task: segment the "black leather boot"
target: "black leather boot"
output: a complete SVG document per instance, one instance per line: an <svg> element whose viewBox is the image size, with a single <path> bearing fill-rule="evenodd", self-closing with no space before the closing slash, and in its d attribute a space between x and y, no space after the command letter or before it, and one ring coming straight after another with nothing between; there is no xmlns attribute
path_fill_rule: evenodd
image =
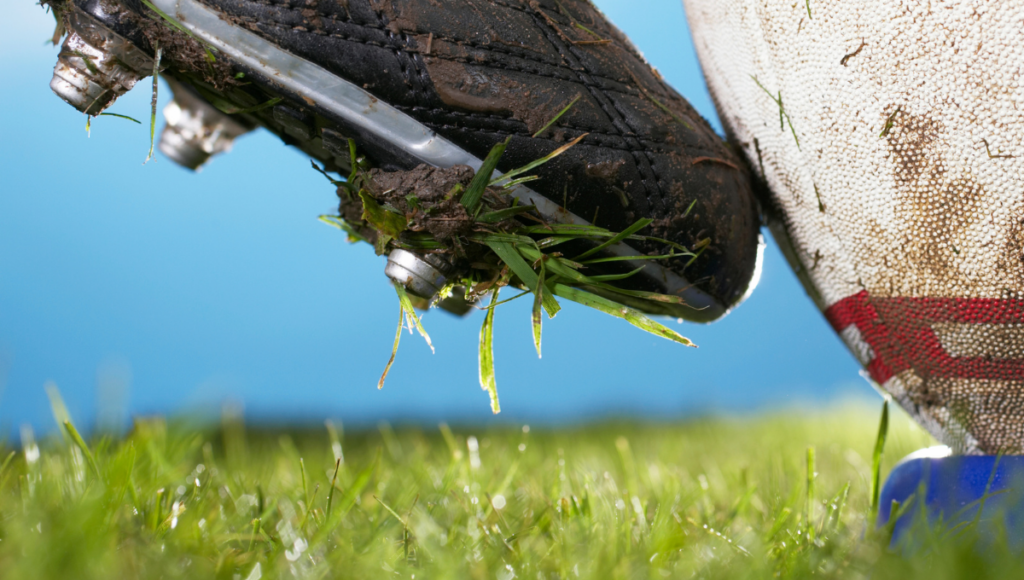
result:
<svg viewBox="0 0 1024 580"><path fill-rule="evenodd" d="M643 59L623 35L584 0L52 0L77 45L63 52L53 85L59 96L94 115L153 67L159 49L162 74L173 78L177 110L168 112L169 129L160 147L174 160L194 168L230 146L231 139L260 124L341 174L349 169L349 140L380 171L410 170L422 164L440 167L467 165L475 169L494 145L511 138L497 169L508 170L538 159L585 133L581 142L535 172L540 178L517 192L521 200L537 206L541 218L552 222L588 224L619 232L644 216L655 221L641 233L695 249L706 246L696 260L610 262L604 267L609 273L644 265L644 271L620 283L629 288L682 296L686 305L638 304L646 310L701 321L717 319L748 294L759 266L759 218L746 167L701 117ZM655 241L636 241L607 249L618 255L663 254L666 248ZM551 126L545 125L571 103L570 109Z"/></svg>

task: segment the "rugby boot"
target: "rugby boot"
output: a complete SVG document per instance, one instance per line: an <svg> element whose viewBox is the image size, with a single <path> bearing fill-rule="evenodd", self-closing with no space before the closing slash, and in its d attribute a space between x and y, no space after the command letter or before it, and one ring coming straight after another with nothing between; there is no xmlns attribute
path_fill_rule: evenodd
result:
<svg viewBox="0 0 1024 580"><path fill-rule="evenodd" d="M512 191L519 201L536 207L537 218L548 223L593 224L618 233L643 217L654 220L634 238L602 249L607 257L672 254L666 239L698 255L670 259L609 261L588 268L588 275L643 270L617 283L626 288L680 296L683 304L641 301L634 306L653 313L707 322L723 315L753 289L760 260L759 214L746 165L693 109L653 70L619 30L588 2L580 0L491 0L439 2L428 0L50 0L69 36L54 78L54 91L77 108L95 115L140 78L157 69L172 80L175 96L160 150L193 170L249 129L260 125L342 175L350 171L350 144L379 172L411 171L422 166L478 169L492 147L509 140L495 173L520 167L580 138L567 152L533 171L540 178ZM408 251L389 260L389 274L401 272L424 283L420 296L444 281L448 265ZM341 195L341 215L351 209Z"/></svg>

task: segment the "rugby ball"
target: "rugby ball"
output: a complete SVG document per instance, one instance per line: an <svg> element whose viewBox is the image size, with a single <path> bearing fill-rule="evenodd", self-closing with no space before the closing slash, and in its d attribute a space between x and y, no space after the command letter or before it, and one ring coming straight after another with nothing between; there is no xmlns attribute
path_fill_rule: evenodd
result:
<svg viewBox="0 0 1024 580"><path fill-rule="evenodd" d="M1021 74L1024 63L1024 4L1018 2L871 0L826 3L819 0L684 0L704 74L730 140L743 151L752 170L768 187L763 203L773 233L809 293L875 383L939 439L962 454L1024 453L1024 91Z"/></svg>

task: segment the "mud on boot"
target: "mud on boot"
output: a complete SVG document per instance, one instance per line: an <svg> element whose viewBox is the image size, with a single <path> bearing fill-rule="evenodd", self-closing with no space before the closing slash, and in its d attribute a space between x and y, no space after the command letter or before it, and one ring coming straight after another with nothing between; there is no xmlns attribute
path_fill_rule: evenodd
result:
<svg viewBox="0 0 1024 580"><path fill-rule="evenodd" d="M575 0L489 0L482 5L424 0L52 0L61 27L78 36L84 22L105 30L109 42L95 49L141 78L149 67L174 80L178 123L172 124L163 149L173 152L188 145L188 151L172 158L194 169L212 155L229 149L231 140L258 124L319 161L327 171L350 176L354 157L381 180L402 182L404 172L465 167L471 177L496 145L508 142L492 174L522 167L575 141L575 145L530 173L539 179L488 194L505 196L504 206L533 206L532 214L513 218L523 223L594 225L618 233L645 218L651 220L637 235L602 249L603 257L682 254L672 248L685 248L689 253L662 260L632 259L588 265L587 276L612 276L640 269L637 274L614 282L620 288L680 297L676 303L629 299L624 302L648 312L708 322L722 316L751 290L760 261L759 215L744 162L644 60L620 31L589 3ZM127 86L71 52L93 84ZM363 203L343 197L339 215L362 218ZM578 239L561 248L567 256L577 255L600 242ZM96 115L102 108L93 101L65 99L82 110Z"/></svg>

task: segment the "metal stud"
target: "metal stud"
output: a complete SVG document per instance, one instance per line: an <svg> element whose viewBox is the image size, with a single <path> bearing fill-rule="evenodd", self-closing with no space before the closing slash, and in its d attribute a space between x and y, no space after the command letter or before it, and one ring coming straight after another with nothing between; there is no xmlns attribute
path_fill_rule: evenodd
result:
<svg viewBox="0 0 1024 580"><path fill-rule="evenodd" d="M110 30L91 16L75 8L69 12L68 33L58 57L50 87L59 97L80 111L89 115L97 115L109 106L120 96L132 88L138 80L152 73L153 59L124 38Z"/></svg>
<svg viewBox="0 0 1024 580"><path fill-rule="evenodd" d="M444 268L444 263L434 264L411 252L400 249L395 249L389 254L385 272L390 279L405 286L408 292L427 299L433 298L445 285L447 281L446 277L439 268ZM432 262L441 262L438 258Z"/></svg>
<svg viewBox="0 0 1024 580"><path fill-rule="evenodd" d="M174 94L174 100L164 108L164 116L166 123L161 135L158 147L161 152L180 166L196 171L214 155L230 151L236 138L252 130L253 126L249 125L222 112L209 103L184 84L169 77L164 77Z"/></svg>

